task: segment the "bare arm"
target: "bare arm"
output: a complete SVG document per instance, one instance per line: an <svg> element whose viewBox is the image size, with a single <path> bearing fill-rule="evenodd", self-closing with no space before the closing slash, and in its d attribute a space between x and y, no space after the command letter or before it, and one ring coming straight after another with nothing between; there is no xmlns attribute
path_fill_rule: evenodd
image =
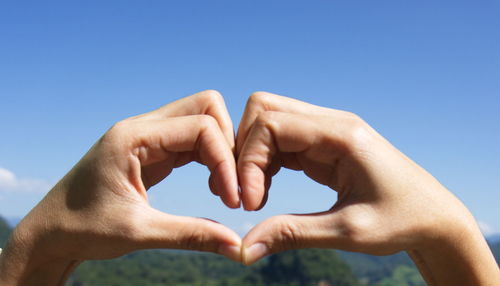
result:
<svg viewBox="0 0 500 286"><path fill-rule="evenodd" d="M262 222L249 232L243 240L243 259L248 265L268 254L290 249L310 247L334 248L377 255L387 255L406 250L416 263L428 285L500 285L500 271L473 217L466 207L431 175L395 148L361 119L352 113L315 106L288 98L262 92L255 94L250 98L238 131L237 142L238 161L237 165L241 188L243 206L248 210L256 210L264 205L273 175L282 167L303 171L310 178L338 192L338 200L330 210L314 214L277 216Z"/></svg>
<svg viewBox="0 0 500 286"><path fill-rule="evenodd" d="M213 91L207 91L174 102L157 110L119 122L102 137L79 162L16 227L0 259L0 286L21 285L63 285L68 276L81 261L93 259L107 259L117 257L138 249L161 248L189 249L215 252L236 260L240 259L241 239L233 231L218 223L200 218L174 216L154 209L149 205L146 191L167 176L173 169L192 161L196 161L208 166L211 172L210 187L230 208L240 206L233 151L234 143L233 127L221 96Z"/></svg>

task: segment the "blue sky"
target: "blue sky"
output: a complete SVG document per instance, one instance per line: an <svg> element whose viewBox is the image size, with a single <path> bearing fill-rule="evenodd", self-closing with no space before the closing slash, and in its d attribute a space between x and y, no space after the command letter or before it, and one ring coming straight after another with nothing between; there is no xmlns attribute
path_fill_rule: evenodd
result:
<svg viewBox="0 0 500 286"><path fill-rule="evenodd" d="M121 119L148 111L177 99L205 89L217 89L223 94L236 127L247 98L252 91L265 90L324 106L352 111L361 116L397 147L432 173L469 207L487 233L500 232L500 17L500 3L496 1L122 1L1 1L0 9L0 214L9 217L20 217L26 214L55 182L60 179L113 123ZM240 233L261 220L274 214L325 210L335 203L336 193L312 182L301 173L284 170L275 178L268 205L261 212L253 213L227 209L208 191L206 167L191 164L176 171L162 183L150 191L151 203L161 210L176 214L211 217L227 224Z"/></svg>

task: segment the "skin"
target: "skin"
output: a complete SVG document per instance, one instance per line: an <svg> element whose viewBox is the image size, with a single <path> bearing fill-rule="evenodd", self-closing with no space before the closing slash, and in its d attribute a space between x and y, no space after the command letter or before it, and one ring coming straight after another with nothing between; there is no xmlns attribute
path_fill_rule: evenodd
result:
<svg viewBox="0 0 500 286"><path fill-rule="evenodd" d="M0 258L0 285L63 285L68 276L81 261L93 259L108 259L118 257L135 250L151 248L169 248L208 251L222 254L239 261L241 249L241 239L236 233L221 224L200 218L173 216L154 209L149 205L146 191L171 173L173 169L192 161L206 165L211 170L210 185L213 192L219 194L224 203L233 209L240 206L234 156L234 131L222 97L216 91L206 91L172 103L152 112L127 119L114 125L25 218L14 231Z"/></svg>
<svg viewBox="0 0 500 286"><path fill-rule="evenodd" d="M232 124L221 96L216 91L206 91L172 103L152 112L124 120L111 128L27 216L14 231L0 259L0 285L61 285L80 262L89 259L110 259L139 249L156 248L170 248L208 251L218 253L236 261L251 264L269 254L291 249L314 247L341 249L379 255L407 251L416 263L428 285L500 285L500 273L491 253L472 216L465 206L434 178L395 148L360 118L352 113L320 107L277 95L261 92L253 94L249 99L235 141ZM282 167L303 171L308 177L338 193L338 201L327 211L311 214L277 216L260 223L241 240L233 231L215 222L199 218L173 216L154 209L148 204L147 190L170 174L171 170L192 161L202 163L210 169L209 187L228 207L237 208L242 203L245 210L258 210L265 205L272 178Z"/></svg>
<svg viewBox="0 0 500 286"><path fill-rule="evenodd" d="M250 264L269 254L286 250L311 247L332 248L378 255L387 255L406 250L416 263L428 285L500 285L500 271L473 217L463 204L434 178L393 146L355 114L316 106L288 98L259 91L250 97L238 131L237 142L237 166L243 206L247 210L257 210L264 206L273 176L282 167L302 171L313 180L329 187L338 193L338 200L330 210L313 214L283 215L270 218L254 227L243 239L243 262Z"/></svg>

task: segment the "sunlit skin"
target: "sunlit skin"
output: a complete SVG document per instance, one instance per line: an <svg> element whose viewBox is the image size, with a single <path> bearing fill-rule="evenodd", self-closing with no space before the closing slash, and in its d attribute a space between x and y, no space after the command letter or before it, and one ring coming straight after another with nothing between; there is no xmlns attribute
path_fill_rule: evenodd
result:
<svg viewBox="0 0 500 286"><path fill-rule="evenodd" d="M15 230L0 260L0 285L62 285L69 274L81 261L92 259L108 259L121 256L134 250L152 248L169 248L208 251L223 254L234 260L240 261L241 238L227 227L212 221L199 218L174 216L154 209L149 205L146 191L171 173L173 169L194 161L207 165L211 172L210 184L221 197L227 206L234 208L240 206L234 155L234 131L222 97L216 91L206 91L172 103L152 112L121 121L111 128L74 167L23 220Z"/></svg>
<svg viewBox="0 0 500 286"><path fill-rule="evenodd" d="M249 99L235 139L233 126L221 95L215 91L205 91L171 103L151 112L123 120L112 127L26 217L16 228L0 258L0 285L62 285L72 271L84 260L114 258L138 249L167 248L208 251L221 254L235 261L250 264L269 254L291 249L313 247L341 249L379 255L407 251L416 263L428 285L500 285L500 273L492 255L472 216L465 206L434 178L394 147L359 117L352 113L316 106L285 97L263 92L254 93ZM264 207L273 176L283 167L303 171L309 178L338 192L338 200L330 210L314 214L284 215L270 218L256 226L242 239L227 227L206 219L175 216L154 209L148 204L147 190L168 176L174 169L193 161L206 165L210 169L209 188L228 207L254 211Z"/></svg>
<svg viewBox="0 0 500 286"><path fill-rule="evenodd" d="M463 204L434 178L393 146L360 118L353 113L319 107L292 99L259 91L250 97L238 131L237 142L237 165L243 206L247 210L256 210L264 206L271 183L272 176L282 167L303 171L309 178L338 192L338 200L330 210L313 214L276 216L258 224L243 238L243 262L249 265L266 255L290 249L312 247L340 249L378 255L387 255L406 250L416 263L428 285L500 285L500 273L493 257L473 217Z"/></svg>

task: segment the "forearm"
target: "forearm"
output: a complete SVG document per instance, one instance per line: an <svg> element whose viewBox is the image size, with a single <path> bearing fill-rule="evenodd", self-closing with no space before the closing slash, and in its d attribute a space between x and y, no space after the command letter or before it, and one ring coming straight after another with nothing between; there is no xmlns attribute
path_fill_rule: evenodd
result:
<svg viewBox="0 0 500 286"><path fill-rule="evenodd" d="M45 254L41 248L37 248L36 244L25 240L23 241L13 235L10 239L6 247L0 255L0 285L5 286L16 286L20 285L24 286L39 285L64 285L64 281L68 278L69 274L75 269L79 262L60 258L50 258Z"/></svg>
<svg viewBox="0 0 500 286"><path fill-rule="evenodd" d="M423 277L429 286L455 285L465 285L490 286L500 285L500 271L492 254L485 240L476 225L473 223L465 227L458 229L446 236L438 238L418 249L408 251L408 253L417 266Z"/></svg>
<svg viewBox="0 0 500 286"><path fill-rule="evenodd" d="M58 286L63 285L71 273L79 263L76 261L66 261L62 260L58 261L54 260L50 261L45 261L41 264L34 264L30 262L23 262L10 255L8 256L3 256L0 260L0 285L11 286L32 286L39 285Z"/></svg>
<svg viewBox="0 0 500 286"><path fill-rule="evenodd" d="M79 263L69 257L70 253L64 253L65 247L56 231L57 227L55 227L50 223L55 221L54 217L61 216L61 212L54 214L47 215L44 210L56 208L46 202L55 197L49 193L46 198L35 207L18 225L13 231L10 236L6 246L0 256L0 285L5 286L30 285L63 285L68 276Z"/></svg>

